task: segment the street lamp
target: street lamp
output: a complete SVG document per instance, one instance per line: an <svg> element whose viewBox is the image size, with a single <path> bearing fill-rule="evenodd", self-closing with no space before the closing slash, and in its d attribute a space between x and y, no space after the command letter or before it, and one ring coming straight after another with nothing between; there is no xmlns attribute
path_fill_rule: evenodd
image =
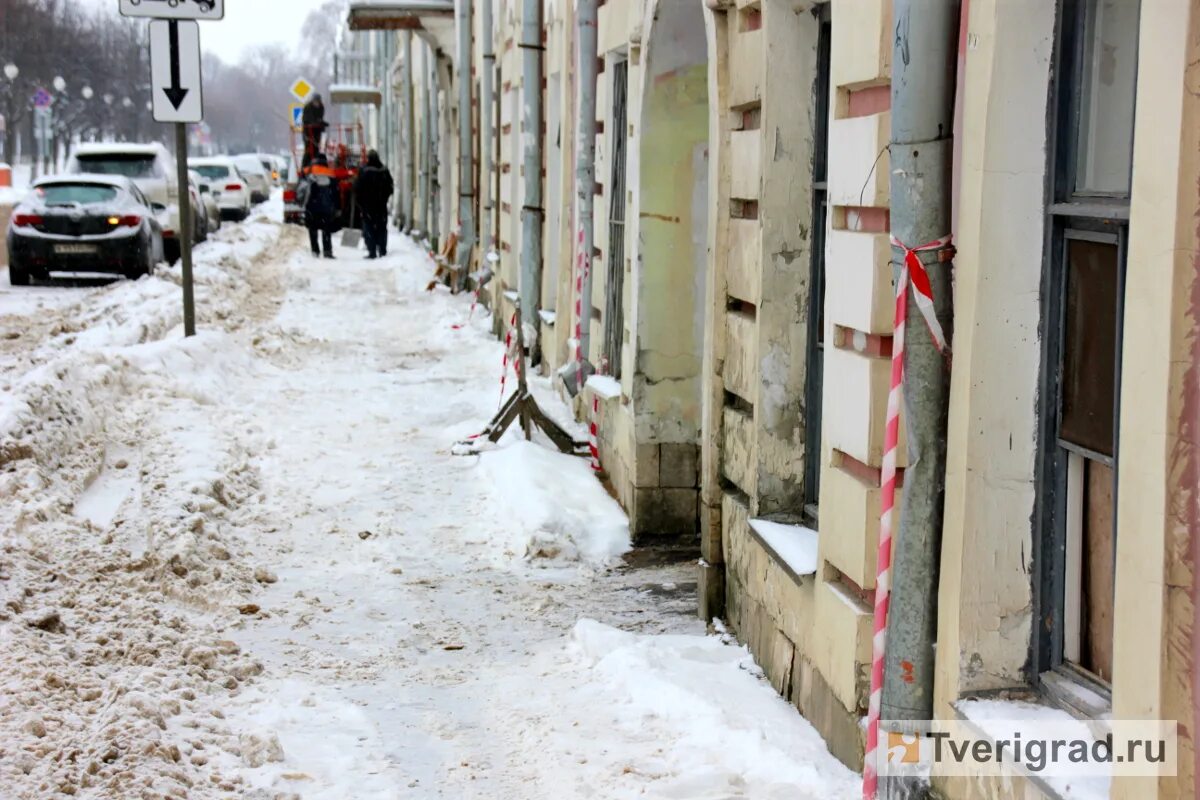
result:
<svg viewBox="0 0 1200 800"><path fill-rule="evenodd" d="M14 80L18 77L20 70L14 63L7 63L4 68L4 73L10 82Z"/></svg>

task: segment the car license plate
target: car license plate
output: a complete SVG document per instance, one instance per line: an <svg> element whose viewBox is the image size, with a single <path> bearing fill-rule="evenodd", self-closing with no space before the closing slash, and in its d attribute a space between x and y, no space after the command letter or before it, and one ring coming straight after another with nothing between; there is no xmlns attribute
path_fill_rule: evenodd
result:
<svg viewBox="0 0 1200 800"><path fill-rule="evenodd" d="M98 249L96 245L88 244L59 244L54 246L54 252L59 255L88 255L97 253Z"/></svg>

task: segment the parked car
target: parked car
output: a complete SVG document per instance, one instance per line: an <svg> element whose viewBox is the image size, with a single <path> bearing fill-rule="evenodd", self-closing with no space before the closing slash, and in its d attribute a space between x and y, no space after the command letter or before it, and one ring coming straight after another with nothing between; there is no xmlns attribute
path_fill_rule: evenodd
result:
<svg viewBox="0 0 1200 800"><path fill-rule="evenodd" d="M305 211L299 204L298 193L300 178L295 163L289 162L287 168L282 200L284 205L283 220L285 224L305 225Z"/></svg>
<svg viewBox="0 0 1200 800"><path fill-rule="evenodd" d="M201 204L204 212L203 216L205 221L206 235L215 232L220 229L222 220L220 208L212 192L212 184L194 169L189 169L189 176L198 191Z"/></svg>
<svg viewBox="0 0 1200 800"><path fill-rule="evenodd" d="M163 231L156 214L165 208L153 203L131 179L122 176L79 174L45 178L35 182L31 190L13 209L7 234L10 282L15 286L28 285L32 277L46 279L51 271L79 271L113 273L133 278L148 274L163 257Z"/></svg>
<svg viewBox="0 0 1200 800"><path fill-rule="evenodd" d="M281 164L279 158L270 154L258 153L257 157L268 177L272 186L281 186L285 176L281 171Z"/></svg>
<svg viewBox="0 0 1200 800"><path fill-rule="evenodd" d="M258 203L266 201L269 197L271 190L271 180L258 156L253 154L245 154L232 157L233 161L242 175L250 186L252 203Z"/></svg>
<svg viewBox="0 0 1200 800"><path fill-rule="evenodd" d="M211 187L211 195L218 205L222 218L238 221L243 220L248 216L252 202L250 183L241 173L231 158L223 157L192 158L188 163Z"/></svg>
<svg viewBox="0 0 1200 800"><path fill-rule="evenodd" d="M99 174L124 177L133 180L149 201L165 207L158 216L163 228L162 233L167 260L174 262L180 254L177 233L179 229L178 190L175 160L161 143L140 144L136 143L96 143L78 145L67 161L65 172L72 175L87 174Z"/></svg>
<svg viewBox="0 0 1200 800"><path fill-rule="evenodd" d="M207 214L198 185L192 177L189 170L188 184L190 201L189 206L192 216L192 225L191 230L193 245L207 240L209 230Z"/></svg>

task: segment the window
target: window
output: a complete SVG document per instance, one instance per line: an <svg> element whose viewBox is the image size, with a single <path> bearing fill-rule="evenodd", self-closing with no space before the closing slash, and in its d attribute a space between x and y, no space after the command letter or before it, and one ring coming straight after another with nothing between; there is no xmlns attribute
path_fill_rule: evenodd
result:
<svg viewBox="0 0 1200 800"><path fill-rule="evenodd" d="M224 179L230 176L230 171L228 167L221 165L199 165L194 167L196 171L202 176L209 179Z"/></svg>
<svg viewBox="0 0 1200 800"><path fill-rule="evenodd" d="M122 176L135 179L164 177L154 155L112 153L101 155L82 155L77 157L78 168L71 170L76 173L89 173Z"/></svg>
<svg viewBox="0 0 1200 800"><path fill-rule="evenodd" d="M621 376L621 360L623 337L623 290L625 262L626 155L628 132L626 95L627 89L628 61L620 60L613 65L612 94L611 179L608 185L612 187L609 208L609 234L607 260L606 301L604 313L604 339L603 356L607 363L608 373L617 378Z"/></svg>
<svg viewBox="0 0 1200 800"><path fill-rule="evenodd" d="M114 200L117 196L117 190L110 186L94 184L54 184L38 187L35 192L47 206L80 204L84 205L106 203Z"/></svg>
<svg viewBox="0 0 1200 800"><path fill-rule="evenodd" d="M1092 687L1104 698L1112 678L1118 431L1125 259L1131 181L1139 0L1062 0L1052 121L1051 191L1043 288L1044 344L1041 406L1037 553L1040 578L1033 664L1044 686L1058 686L1064 677Z"/></svg>
<svg viewBox="0 0 1200 800"><path fill-rule="evenodd" d="M807 339L805 403L804 516L809 525L817 525L821 461L821 422L825 328L824 300L825 294L825 236L828 214L827 173L831 46L831 3L823 3L812 10L820 22L817 52L817 76L814 94L814 144L812 186L812 223L809 312Z"/></svg>

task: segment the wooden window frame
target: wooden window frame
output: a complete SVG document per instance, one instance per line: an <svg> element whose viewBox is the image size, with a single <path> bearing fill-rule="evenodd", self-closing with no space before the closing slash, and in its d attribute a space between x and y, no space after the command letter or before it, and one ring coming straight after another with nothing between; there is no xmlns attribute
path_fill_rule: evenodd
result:
<svg viewBox="0 0 1200 800"><path fill-rule="evenodd" d="M804 506L803 517L806 523L817 529L819 520L819 495L822 460L822 404L825 348L831 345L824 337L822 309L825 301L826 233L828 222L828 135L832 93L831 68L832 24L831 3L825 2L811 10L819 25L814 99L814 142L812 172L812 207L811 236L812 249L810 261L805 386L805 440L803 487Z"/></svg>
<svg viewBox="0 0 1200 800"><path fill-rule="evenodd" d="M1035 470L1036 497L1033 533L1033 625L1028 679L1048 700L1083 717L1098 717L1111 711L1111 686L1064 657L1067 604L1067 531L1068 465L1072 453L1113 467L1114 487L1118 485L1119 423L1125 280L1130 194L1077 193L1078 132L1083 72L1082 58L1085 44L1090 0L1059 0L1047 125L1048 145L1047 195L1041 317L1042 350L1037 411L1038 446ZM1073 239L1114 244L1117 248L1117 304L1112 456L1099 453L1061 439L1060 435L1068 242ZM1136 95L1130 114L1136 113ZM1114 494L1114 529L1117 502Z"/></svg>

